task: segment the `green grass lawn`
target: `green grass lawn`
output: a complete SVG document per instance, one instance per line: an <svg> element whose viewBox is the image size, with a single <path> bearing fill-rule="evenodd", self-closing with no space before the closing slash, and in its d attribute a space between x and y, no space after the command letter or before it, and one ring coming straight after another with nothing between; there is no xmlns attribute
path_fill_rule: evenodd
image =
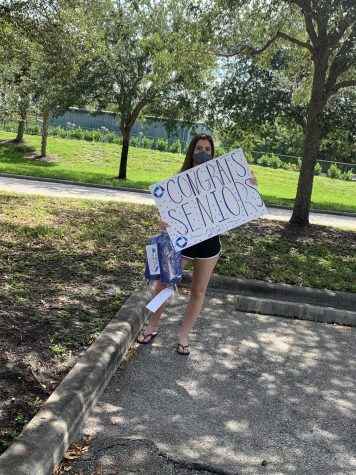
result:
<svg viewBox="0 0 356 475"><path fill-rule="evenodd" d="M131 147L129 151L127 176L128 180L117 180L120 161L121 146L116 144L106 144L49 137L48 144L48 154L50 159L46 161L31 159L31 152L38 151L40 147L40 137L34 136L26 136L27 146L14 147L4 143L0 143L0 172L4 173L35 176L74 181L146 189L152 184L173 175L178 172L183 161L183 155ZM349 182L317 176L315 178L312 199L312 208L325 210L356 212L356 182ZM293 205L299 175L295 172L252 166L254 172L258 179L260 192L266 204ZM13 138L14 134L0 131L0 140Z"/></svg>

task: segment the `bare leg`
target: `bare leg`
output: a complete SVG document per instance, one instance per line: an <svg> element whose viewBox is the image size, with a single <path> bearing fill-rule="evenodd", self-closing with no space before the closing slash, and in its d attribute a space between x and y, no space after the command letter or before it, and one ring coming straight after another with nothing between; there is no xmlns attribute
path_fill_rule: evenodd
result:
<svg viewBox="0 0 356 475"><path fill-rule="evenodd" d="M145 337L145 336L153 333L158 330L159 321L163 312L165 308L165 304L163 304L158 310L150 315L148 324L145 328L144 332L137 339L142 342L149 342L151 338L150 336ZM156 295L167 286L159 281L157 281L154 293ZM189 261L189 260L183 257L182 258L182 263L183 269Z"/></svg>
<svg viewBox="0 0 356 475"><path fill-rule="evenodd" d="M207 287L211 276L219 257L204 260L202 259L194 259L194 266L191 289L190 299L185 312L179 338L179 343L185 347L188 345L188 337L199 315L202 308ZM189 353L189 347L183 349L185 353ZM178 350L183 351L181 346Z"/></svg>

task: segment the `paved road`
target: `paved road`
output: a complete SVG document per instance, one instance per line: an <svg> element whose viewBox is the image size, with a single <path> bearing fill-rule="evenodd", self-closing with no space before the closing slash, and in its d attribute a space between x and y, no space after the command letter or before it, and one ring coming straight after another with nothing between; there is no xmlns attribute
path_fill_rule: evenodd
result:
<svg viewBox="0 0 356 475"><path fill-rule="evenodd" d="M183 292L170 304L153 345L140 346L136 355L128 360L112 379L87 423L83 433L94 436L90 450L73 464L69 474L127 475L131 474L160 475L284 474L343 475L356 473L355 441L356 437L356 328L238 312L235 308L236 295L208 292L205 307L190 340L192 353L188 357L176 355L175 348L178 331L188 296Z"/></svg>
<svg viewBox="0 0 356 475"><path fill-rule="evenodd" d="M69 184L45 182L40 181L5 177L0 177L0 189L8 191L21 193L63 197L103 200L126 201L141 204L148 204L153 205L154 201L148 194L133 192L91 187L81 186ZM356 219L352 217L319 213L310 213L310 222L313 224L322 224L341 228L345 227L356 231ZM267 208L269 213L265 218L288 221L292 211L280 208Z"/></svg>

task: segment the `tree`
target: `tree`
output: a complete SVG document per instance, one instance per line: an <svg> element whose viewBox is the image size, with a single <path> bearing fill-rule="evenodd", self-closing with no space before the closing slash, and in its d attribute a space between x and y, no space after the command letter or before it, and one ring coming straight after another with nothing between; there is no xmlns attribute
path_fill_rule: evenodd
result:
<svg viewBox="0 0 356 475"><path fill-rule="evenodd" d="M46 157L48 128L51 115L63 113L70 106L81 101L87 92L82 87L82 78L90 66L93 55L100 44L100 32L95 31L95 20L98 13L102 14L108 4L105 0L93 0L89 3L85 0L55 0L51 2L40 0L19 1L7 0L0 6L0 30L6 33L8 48L0 48L0 55L7 58L2 69L6 71L4 75L8 80L6 86L14 91L15 100L20 117L20 122L17 140L21 140L23 135L23 127L30 102L34 102L43 115L41 157Z"/></svg>
<svg viewBox="0 0 356 475"><path fill-rule="evenodd" d="M291 102L291 91L281 86L279 78L271 63L265 68L259 67L250 60L242 57L221 64L218 79L209 90L209 108L207 114L211 124L218 127L233 136L240 130L252 132L258 131L261 125L267 121L272 121L281 114L281 111L287 111Z"/></svg>
<svg viewBox="0 0 356 475"><path fill-rule="evenodd" d="M12 28L8 28L6 32L3 32L3 39L6 33L6 48L0 48L0 68L2 75L2 80L0 84L0 89L4 98L6 97L7 107L4 108L4 114L6 109L6 114L15 113L19 116L17 135L13 142L18 143L23 142L27 113L31 103L37 73L35 68L36 58L38 58L38 53L35 46L31 41L24 37Z"/></svg>
<svg viewBox="0 0 356 475"><path fill-rule="evenodd" d="M259 67L251 59L243 57L225 61L220 67L218 80L210 87L208 114L210 125L219 129L228 148L237 143L260 150L289 155L302 156L302 135L306 130L308 91L300 85L303 79L300 70L294 73L295 63L292 57L279 49L264 67ZM324 110L324 137L321 142L318 159L352 162L356 157L354 153L354 146L356 135L356 120L354 111L356 107L356 94L350 87L331 97ZM297 101L295 95L296 91L298 94Z"/></svg>
<svg viewBox="0 0 356 475"><path fill-rule="evenodd" d="M217 0L216 5L220 14L215 16L215 21L221 21L222 11L227 19L227 7L233 19L232 27L237 29L237 19L239 28L238 38L229 28L223 28L222 38L226 41L224 47L219 53L226 56L231 56L244 54L255 58L263 54L273 54L276 49L276 44L281 40L292 48L299 74L306 77L304 91L309 88L302 163L293 213L290 221L291 225L302 227L309 224L309 214L313 181L313 171L322 138L325 134L325 110L330 98L342 90L356 85L356 72L355 68L356 50L356 3L352 0L336 0L332 2L325 0L276 0L267 3L258 0L248 1Z"/></svg>
<svg viewBox="0 0 356 475"><path fill-rule="evenodd" d="M157 2L152 0L144 2L126 2L114 3L112 8L101 20L99 27L104 33L105 41L105 48L95 63L92 72L88 77L88 83L92 84L93 97L101 107L109 103L115 104L120 120L119 126L123 136L123 143L118 178L126 180L130 133L135 122L144 109L149 105L166 103L168 108L177 109L177 104L182 105L194 99L205 86L214 58L212 54L201 55L201 32L195 28L196 23L184 1Z"/></svg>

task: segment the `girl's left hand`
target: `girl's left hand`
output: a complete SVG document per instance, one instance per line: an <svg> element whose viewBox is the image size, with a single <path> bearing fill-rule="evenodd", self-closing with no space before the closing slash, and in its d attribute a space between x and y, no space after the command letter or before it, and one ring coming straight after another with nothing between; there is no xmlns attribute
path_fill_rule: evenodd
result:
<svg viewBox="0 0 356 475"><path fill-rule="evenodd" d="M257 186L258 184L256 176L253 174L253 175L249 180L252 185L256 185Z"/></svg>

